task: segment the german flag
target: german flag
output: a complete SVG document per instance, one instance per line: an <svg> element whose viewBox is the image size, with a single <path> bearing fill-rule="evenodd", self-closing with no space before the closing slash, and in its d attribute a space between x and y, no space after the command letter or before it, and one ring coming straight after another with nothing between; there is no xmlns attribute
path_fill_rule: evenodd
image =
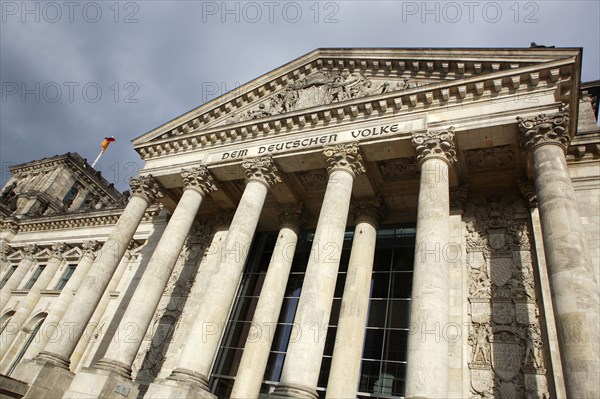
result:
<svg viewBox="0 0 600 399"><path fill-rule="evenodd" d="M110 143L116 141L116 139L112 136L108 137L105 137L101 144L102 152L106 151Z"/></svg>

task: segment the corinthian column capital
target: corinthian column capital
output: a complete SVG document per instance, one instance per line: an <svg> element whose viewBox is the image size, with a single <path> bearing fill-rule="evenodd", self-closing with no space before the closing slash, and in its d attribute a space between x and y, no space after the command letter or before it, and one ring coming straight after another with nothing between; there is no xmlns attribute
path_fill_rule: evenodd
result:
<svg viewBox="0 0 600 399"><path fill-rule="evenodd" d="M9 261L8 260L8 255L13 251L11 247L4 241L0 241L0 259L5 262Z"/></svg>
<svg viewBox="0 0 600 399"><path fill-rule="evenodd" d="M344 170L350 173L355 177L366 172L363 160L359 148L358 143L354 142L355 143L344 144L340 144L333 146L324 147L323 154L326 158L327 166L327 170L329 174L337 170Z"/></svg>
<svg viewBox="0 0 600 399"><path fill-rule="evenodd" d="M180 172L183 180L184 189L194 189L204 196L218 189L216 182L209 170L205 165L201 165L190 169L184 169Z"/></svg>
<svg viewBox="0 0 600 399"><path fill-rule="evenodd" d="M305 211L302 203L293 203L291 204L286 204L282 205L279 209L280 227L287 227L291 228L297 232L299 232L300 227L302 226L305 221L306 217Z"/></svg>
<svg viewBox="0 0 600 399"><path fill-rule="evenodd" d="M570 139L568 130L569 120L569 113L565 111L553 114L541 114L531 118L525 118L517 117L519 129L521 134L521 148L525 151L530 151L539 146L549 144L558 145L566 152Z"/></svg>
<svg viewBox="0 0 600 399"><path fill-rule="evenodd" d="M148 202L148 204L152 204L156 199L164 196L164 192L162 188L150 174L145 176L140 176L136 178L131 178L129 183L131 188L131 196L138 196L142 198Z"/></svg>
<svg viewBox="0 0 600 399"><path fill-rule="evenodd" d="M22 249L24 255L24 259L25 258L33 259L35 254L39 249L37 245L35 244L26 244Z"/></svg>
<svg viewBox="0 0 600 399"><path fill-rule="evenodd" d="M95 253L100 246L99 242L95 240L90 240L82 243L82 246L83 256L91 259L95 259Z"/></svg>
<svg viewBox="0 0 600 399"><path fill-rule="evenodd" d="M351 206L351 210L355 223L358 224L362 222L366 222L371 224L376 227L383 217L385 212L385 206L382 202L381 197L377 196L373 196L371 197L361 197L352 202Z"/></svg>
<svg viewBox="0 0 600 399"><path fill-rule="evenodd" d="M449 129L437 131L429 131L422 133L413 134L411 141L415 149L419 166L427 159L436 158L444 160L449 164L456 162L455 137L454 132L454 127L447 128Z"/></svg>
<svg viewBox="0 0 600 399"><path fill-rule="evenodd" d="M282 181L278 168L270 155L253 158L245 160L242 164L247 182L254 180L262 183L270 188L274 185Z"/></svg>
<svg viewBox="0 0 600 399"><path fill-rule="evenodd" d="M61 260L63 256L64 251L67 249L67 245L64 243L56 243L52 245L51 250L51 258L55 258L59 260Z"/></svg>

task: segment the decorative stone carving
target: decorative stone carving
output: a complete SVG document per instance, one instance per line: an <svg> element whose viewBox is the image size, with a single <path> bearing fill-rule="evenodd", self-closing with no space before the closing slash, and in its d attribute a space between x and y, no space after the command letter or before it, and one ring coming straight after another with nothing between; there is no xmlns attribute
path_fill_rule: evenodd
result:
<svg viewBox="0 0 600 399"><path fill-rule="evenodd" d="M67 248L67 245L64 243L56 243L52 245L51 250L51 255L50 259L55 258L61 260L63 256L63 254Z"/></svg>
<svg viewBox="0 0 600 399"><path fill-rule="evenodd" d="M555 114L541 114L532 118L525 118L517 117L519 129L521 133L521 148L525 151L531 151L540 145L549 144L559 145L566 152L570 139L568 130L569 122L569 114L566 110Z"/></svg>
<svg viewBox="0 0 600 399"><path fill-rule="evenodd" d="M139 196L146 200L151 205L155 200L164 196L164 192L161 187L151 175L144 176L140 176L136 178L130 178L131 194L133 196Z"/></svg>
<svg viewBox="0 0 600 399"><path fill-rule="evenodd" d="M463 210L468 194L468 186L464 184L457 187L450 188L450 208L454 210Z"/></svg>
<svg viewBox="0 0 600 399"><path fill-rule="evenodd" d="M519 179L517 183L518 183L519 188L524 199L528 202L530 207L537 207L537 197L534 184L532 181L528 180Z"/></svg>
<svg viewBox="0 0 600 399"><path fill-rule="evenodd" d="M94 259L96 254L94 253L100 248L100 244L98 241L94 240L89 240L82 243L83 256L89 258Z"/></svg>
<svg viewBox="0 0 600 399"><path fill-rule="evenodd" d="M298 81L288 85L283 89L250 108L232 115L218 125L223 125L281 114L301 109L329 104L393 91L397 91L416 87L432 83L428 81L418 81L407 78L397 81L389 81L375 80L363 74L345 69L341 71L318 71Z"/></svg>
<svg viewBox="0 0 600 399"><path fill-rule="evenodd" d="M17 220L13 219L8 219L0 222L0 231L10 231L14 233L14 234L18 233L19 230L21 230Z"/></svg>
<svg viewBox="0 0 600 399"><path fill-rule="evenodd" d="M13 181L13 183L5 188L2 193L1 195L0 202L7 205L10 205L12 201L16 196L15 190L17 186L17 181Z"/></svg>
<svg viewBox="0 0 600 399"><path fill-rule="evenodd" d="M526 372L531 372L544 375L545 371L542 353L543 347L543 342L539 328L536 324L529 324L526 329L526 344L525 353L523 359L523 370Z"/></svg>
<svg viewBox="0 0 600 399"><path fill-rule="evenodd" d="M285 204L280 207L279 212L280 227L288 227L293 229L299 232L300 227L305 223L306 219L306 215L304 207L302 203L296 203L292 204Z"/></svg>
<svg viewBox="0 0 600 399"><path fill-rule="evenodd" d="M234 215L234 212L230 211L226 211L228 212L223 212L218 215L214 220L214 222L212 226L214 230L215 229L220 228L227 227L230 225Z"/></svg>
<svg viewBox="0 0 600 399"><path fill-rule="evenodd" d="M418 163L422 164L426 159L435 158L441 159L451 164L451 163L456 162L456 155L454 135L454 127L447 128L449 129L437 131L428 131L425 133L421 133L413 134L411 142L415 148Z"/></svg>
<svg viewBox="0 0 600 399"><path fill-rule="evenodd" d="M38 252L39 248L36 244L26 244L22 249L23 254L25 259L26 258L33 259L34 255Z"/></svg>
<svg viewBox="0 0 600 399"><path fill-rule="evenodd" d="M469 344L472 346L471 361L472 365L478 364L479 365L490 365L491 361L491 351L490 347L491 331L490 325L486 323L479 324L475 322L472 326L468 339Z"/></svg>
<svg viewBox="0 0 600 399"><path fill-rule="evenodd" d="M326 158L328 175L329 174L336 170L344 170L350 173L355 177L366 172L363 160L359 149L358 142L346 144L340 144L333 146L324 147L323 154Z"/></svg>
<svg viewBox="0 0 600 399"><path fill-rule="evenodd" d="M7 262L8 260L8 255L13 252L13 250L4 240L0 241L0 258L3 262Z"/></svg>
<svg viewBox="0 0 600 399"><path fill-rule="evenodd" d="M381 161L377 163L381 172L383 179L387 181L392 181L415 180L419 178L419 169L416 158L399 158L391 160Z"/></svg>
<svg viewBox="0 0 600 399"><path fill-rule="evenodd" d="M521 373L521 362L523 358L523 351L522 340L520 336L508 330L496 330L491 337L492 355L492 369L501 382L508 382L515 384L521 385L520 379L515 378ZM495 384L499 385L497 380Z"/></svg>
<svg viewBox="0 0 600 399"><path fill-rule="evenodd" d="M511 145L503 145L489 148L464 150L465 159L469 168L474 171L493 170L501 168L514 167L515 161L514 153Z"/></svg>
<svg viewBox="0 0 600 399"><path fill-rule="evenodd" d="M324 188L327 186L328 178L327 171L324 169L314 169L312 170L297 172L297 175L303 186L306 190L319 190Z"/></svg>
<svg viewBox="0 0 600 399"><path fill-rule="evenodd" d="M468 341L471 348L470 363L471 392L475 398L510 397L528 397L543 398L547 391L538 307L536 301L534 273L527 213L523 211L523 201L512 198L481 198L468 201L465 213L465 220L468 279L470 310L470 333Z"/></svg>
<svg viewBox="0 0 600 399"><path fill-rule="evenodd" d="M377 226L378 224L383 218L385 211L385 206L380 196L373 196L371 197L361 197L352 202L351 206L351 210L355 223L367 222Z"/></svg>
<svg viewBox="0 0 600 399"><path fill-rule="evenodd" d="M245 174L246 182L253 180L259 181L270 188L274 185L282 181L278 168L271 156L267 154L267 156L253 158L245 160L242 164Z"/></svg>
<svg viewBox="0 0 600 399"><path fill-rule="evenodd" d="M209 170L204 164L190 169L182 169L181 174L183 181L184 189L194 189L204 196L218 189L216 182Z"/></svg>

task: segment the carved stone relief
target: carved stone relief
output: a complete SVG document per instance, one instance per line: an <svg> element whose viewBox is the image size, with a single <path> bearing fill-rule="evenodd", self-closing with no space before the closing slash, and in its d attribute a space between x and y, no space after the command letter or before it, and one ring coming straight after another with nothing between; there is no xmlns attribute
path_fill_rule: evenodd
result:
<svg viewBox="0 0 600 399"><path fill-rule="evenodd" d="M415 157L409 158L401 158L377 162L377 164L385 181L398 181L419 179L419 168Z"/></svg>
<svg viewBox="0 0 600 399"><path fill-rule="evenodd" d="M263 101L249 109L234 114L218 125L224 125L281 114L301 109L329 104L389 92L407 89L425 85L433 82L424 80L415 80L406 78L401 80L380 80L355 72L351 72L346 69L342 71L318 71L294 83L288 85L282 90L267 98Z"/></svg>
<svg viewBox="0 0 600 399"><path fill-rule="evenodd" d="M312 169L314 170L302 171L295 173L302 184L302 185L306 190L311 191L319 190L325 188L327 185L328 179L328 175L326 169Z"/></svg>
<svg viewBox="0 0 600 399"><path fill-rule="evenodd" d="M500 168L514 167L515 162L514 152L511 145L504 145L495 147L480 149L464 150L465 159L468 166L472 171L494 170Z"/></svg>
<svg viewBox="0 0 600 399"><path fill-rule="evenodd" d="M470 330L468 340L470 350L469 361L471 394L473 398L548 398L548 392L539 313L535 289L533 262L531 254L530 235L524 201L516 198L494 198L468 201L465 216L465 228L466 232Z"/></svg>
<svg viewBox="0 0 600 399"><path fill-rule="evenodd" d="M198 269L204 255L210 244L212 236L212 229L205 225L196 223L189 234L165 289L163 296L156 310L149 328L150 333L145 336L152 338L144 342L132 366L134 379L142 384L151 382L157 377L165 361L169 346L180 321L188 295L195 281Z"/></svg>

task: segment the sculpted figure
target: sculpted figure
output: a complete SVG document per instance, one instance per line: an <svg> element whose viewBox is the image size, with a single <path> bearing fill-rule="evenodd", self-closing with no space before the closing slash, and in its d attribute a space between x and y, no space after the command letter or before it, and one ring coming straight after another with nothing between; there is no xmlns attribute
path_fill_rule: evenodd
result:
<svg viewBox="0 0 600 399"><path fill-rule="evenodd" d="M470 335L469 339L469 343L474 347L473 352L472 359L473 363L490 363L489 338L491 333L489 325L486 324L474 325L474 332Z"/></svg>

